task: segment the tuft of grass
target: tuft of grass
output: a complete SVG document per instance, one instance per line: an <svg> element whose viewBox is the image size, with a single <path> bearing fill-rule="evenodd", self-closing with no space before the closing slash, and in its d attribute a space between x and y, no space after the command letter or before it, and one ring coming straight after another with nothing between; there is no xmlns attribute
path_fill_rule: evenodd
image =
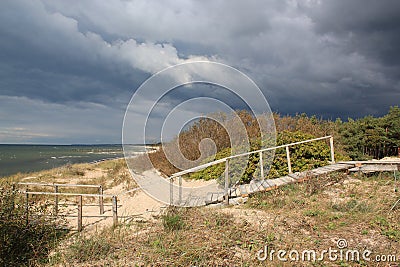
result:
<svg viewBox="0 0 400 267"><path fill-rule="evenodd" d="M169 209L166 214L162 215L162 219L163 225L165 230L170 231L175 231L183 229L185 225L183 218L179 211L180 210L174 209Z"/></svg>
<svg viewBox="0 0 400 267"><path fill-rule="evenodd" d="M343 212L358 212L365 213L370 211L373 209L365 202L360 202L354 199L352 199L344 203L332 204L332 207L331 207L334 211Z"/></svg>
<svg viewBox="0 0 400 267"><path fill-rule="evenodd" d="M77 263L88 262L100 260L105 258L115 249L106 237L99 234L90 237L86 237L82 235L78 236L74 242L69 246L65 254L67 259Z"/></svg>
<svg viewBox="0 0 400 267"><path fill-rule="evenodd" d="M317 209L312 209L314 210L306 210L304 213L305 216L313 217L320 216L324 214L325 214L325 212Z"/></svg>

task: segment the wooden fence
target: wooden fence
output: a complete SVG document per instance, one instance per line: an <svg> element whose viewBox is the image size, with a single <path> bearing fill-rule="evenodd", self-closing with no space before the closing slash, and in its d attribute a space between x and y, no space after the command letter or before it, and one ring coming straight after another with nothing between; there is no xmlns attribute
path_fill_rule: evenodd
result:
<svg viewBox="0 0 400 267"><path fill-rule="evenodd" d="M82 209L84 204L83 199L86 197L98 197L99 215L94 217L108 218L106 217L113 217L113 224L115 227L118 223L118 210L117 195L108 195L103 193L103 187L100 185L85 185L77 184L35 183L25 183L21 182L14 185L14 189L18 186L24 186L26 191L17 191L22 194L25 194L26 198L25 202L26 208L26 217L27 223L29 220L29 195L41 195L54 196L54 215L59 216L59 196L72 197L76 197L77 213L77 230L80 231L82 230L82 220L83 214ZM82 188L98 188L98 194L73 193L69 192L59 192L59 187ZM112 216L108 216L104 215L104 198L111 198L112 202ZM30 186L43 187L53 187L53 192L35 191L30 191L29 188ZM67 215L60 215L66 217L70 217Z"/></svg>

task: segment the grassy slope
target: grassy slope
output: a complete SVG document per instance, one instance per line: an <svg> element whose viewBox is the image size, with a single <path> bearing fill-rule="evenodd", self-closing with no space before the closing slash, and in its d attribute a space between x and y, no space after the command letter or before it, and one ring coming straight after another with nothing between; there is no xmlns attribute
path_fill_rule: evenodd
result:
<svg viewBox="0 0 400 267"><path fill-rule="evenodd" d="M400 258L400 207L389 213L390 208L400 195L394 192L395 184L392 174L369 177L350 178L343 174L334 174L329 176L299 184L292 184L271 192L258 194L250 198L246 205L226 208L197 208L169 210L167 214L151 222L139 222L121 226L116 229L106 229L92 236L81 236L69 241L67 246L60 246L53 254L48 265L92 266L145 266L149 265L160 266L209 266L213 265L228 266L294 266L293 262L282 263L275 258L274 262L259 262L255 254L267 244L274 249L296 250L313 249L321 251L330 247L336 248L336 240L340 238L346 239L351 249L363 249L367 248L377 254L396 254ZM334 262L312 263L299 262L298 266L388 266L374 263Z"/></svg>

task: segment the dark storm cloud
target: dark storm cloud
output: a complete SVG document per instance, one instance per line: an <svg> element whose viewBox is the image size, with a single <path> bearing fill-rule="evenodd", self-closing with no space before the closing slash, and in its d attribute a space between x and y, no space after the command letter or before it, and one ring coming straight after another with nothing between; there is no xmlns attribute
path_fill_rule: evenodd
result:
<svg viewBox="0 0 400 267"><path fill-rule="evenodd" d="M94 128L83 127L88 136L122 119L124 109L134 91L146 78L168 66L196 59L209 59L225 63L238 68L255 80L269 101L273 110L283 113L306 113L321 115L327 118L364 116L369 114L380 115L386 112L389 106L399 104L400 94L400 2L395 0L376 1L368 0L320 0L214 1L96 1L92 0L71 2L59 0L5 0L0 3L0 95L3 102L11 98L15 109L29 100L29 108L41 107L42 117L39 121L24 107L29 119L21 120L25 128L34 127L35 119L44 125L42 118L50 117L49 125L58 119L50 110L43 107L46 103L57 110L58 117L73 123L65 117L76 116L81 111L81 120L85 119L85 112L103 114L106 106L110 116L86 116ZM2 105L0 111L3 128L12 129L19 127L11 121L20 121L19 113L11 111L11 106ZM189 93L185 91L180 94L171 94L164 104L172 106L191 97ZM221 91L212 91L219 99L230 98ZM111 138L116 141L120 131ZM57 140L58 132L52 140Z"/></svg>
<svg viewBox="0 0 400 267"><path fill-rule="evenodd" d="M324 1L316 8L308 11L316 26L316 31L320 34L328 34L347 40L343 45L343 49L348 53L354 52L370 57L388 67L396 67L400 64L400 53L398 53L400 48L400 2L396 0L375 1L371 0L360 0L346 1L341 0L337 1ZM397 67L396 72L400 70Z"/></svg>
<svg viewBox="0 0 400 267"><path fill-rule="evenodd" d="M78 32L77 21L65 17L58 13L47 13L43 6L38 2L4 1L0 13L0 33L2 37L0 41L0 58L1 94L12 96L25 96L52 102L63 102L84 101L106 103L108 96L124 95L126 91L136 87L146 76L139 70L128 74L129 64L113 60L98 52L99 46L104 45L100 37L93 34ZM136 82L134 78L139 78Z"/></svg>

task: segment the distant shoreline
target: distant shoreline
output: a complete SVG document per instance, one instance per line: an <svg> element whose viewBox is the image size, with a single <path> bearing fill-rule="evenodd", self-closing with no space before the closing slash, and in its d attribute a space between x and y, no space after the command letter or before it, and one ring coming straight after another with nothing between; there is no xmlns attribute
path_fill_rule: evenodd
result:
<svg viewBox="0 0 400 267"><path fill-rule="evenodd" d="M118 145L32 145L8 145L0 144L0 178L11 176L20 173L24 173L28 174L34 172L56 168L71 164L89 163L96 163L109 160L124 158L124 152L122 146ZM155 150L154 146L135 145L133 149L134 154L139 154L148 152L148 150Z"/></svg>

